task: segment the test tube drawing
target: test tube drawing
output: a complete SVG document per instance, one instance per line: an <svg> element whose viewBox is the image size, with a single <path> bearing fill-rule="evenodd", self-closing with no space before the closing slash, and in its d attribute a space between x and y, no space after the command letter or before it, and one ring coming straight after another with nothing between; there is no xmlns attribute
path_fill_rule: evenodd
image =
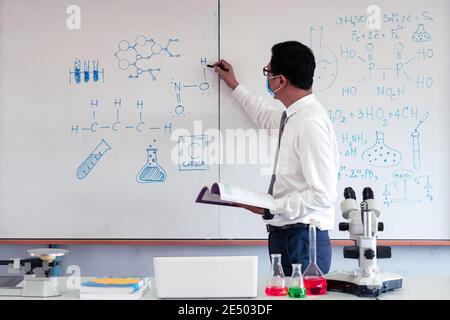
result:
<svg viewBox="0 0 450 320"><path fill-rule="evenodd" d="M69 72L69 82L71 82L72 73L74 75L74 79L77 84L79 84L81 81L81 61L78 59L77 58L74 62L74 70Z"/></svg>
<svg viewBox="0 0 450 320"><path fill-rule="evenodd" d="M429 111L423 115L423 116L414 130L411 134L413 147L412 145L413 151L413 165L415 169L416 170L420 170L421 166L420 149L420 134L418 130L418 129L427 119L429 115Z"/></svg>
<svg viewBox="0 0 450 320"><path fill-rule="evenodd" d="M86 178L92 170L97 164L104 154L111 149L110 145L103 139L100 143L83 162L78 168L77 171L77 178L80 180Z"/></svg>
<svg viewBox="0 0 450 320"><path fill-rule="evenodd" d="M85 61L83 63L84 65L84 69L83 73L84 77L83 79L86 84L89 80L90 76L90 66L89 61Z"/></svg>
<svg viewBox="0 0 450 320"><path fill-rule="evenodd" d="M93 60L93 81L96 82L97 82L99 78L98 61L97 59L97 61Z"/></svg>
<svg viewBox="0 0 450 320"><path fill-rule="evenodd" d="M415 169L415 170L419 170L421 166L420 153L420 146L419 141L420 133L417 131L413 131L411 134L413 146L413 165Z"/></svg>

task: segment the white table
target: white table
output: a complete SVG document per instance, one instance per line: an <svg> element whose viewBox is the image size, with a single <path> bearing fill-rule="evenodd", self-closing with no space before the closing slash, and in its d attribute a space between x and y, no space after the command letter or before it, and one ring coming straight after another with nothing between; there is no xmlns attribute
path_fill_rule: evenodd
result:
<svg viewBox="0 0 450 320"><path fill-rule="evenodd" d="M384 300L450 300L450 277L411 277L403 279L403 286L401 289L386 293L381 294L377 299ZM302 300L372 300L375 298L361 298L354 295L332 292L330 292L325 295L317 296L308 296L304 299L295 299L299 301ZM62 295L58 297L48 298L44 298L50 300L79 300L79 291L74 289L71 290L67 288L67 277L60 277L58 278ZM288 299L293 300L287 296L281 297L267 297L264 292L265 286L265 279L261 279L258 288L258 297L249 300L284 300ZM151 278L151 285L142 298L144 300L157 300L155 285L155 279ZM0 296L0 299L39 299L35 298L12 297ZM82 277L81 282L88 281L91 277Z"/></svg>

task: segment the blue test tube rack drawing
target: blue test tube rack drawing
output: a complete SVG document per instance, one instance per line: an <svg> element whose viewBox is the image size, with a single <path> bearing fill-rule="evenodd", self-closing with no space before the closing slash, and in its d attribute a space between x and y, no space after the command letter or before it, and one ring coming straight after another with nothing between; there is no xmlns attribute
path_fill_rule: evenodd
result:
<svg viewBox="0 0 450 320"><path fill-rule="evenodd" d="M164 169L158 164L157 157L157 151L159 150L151 145L146 149L148 158L147 162L144 166L139 172L136 178L138 183L152 183L165 182L167 175Z"/></svg>
<svg viewBox="0 0 450 320"><path fill-rule="evenodd" d="M75 84L81 84L82 82L87 83L92 79L93 82L99 82L101 76L102 83L104 83L104 71L103 67L100 71L99 64L99 60L92 60L92 71L91 66L90 60L83 60L83 70L81 64L81 60L77 58L74 62L73 69L69 71L69 83L72 84L72 79Z"/></svg>
<svg viewBox="0 0 450 320"><path fill-rule="evenodd" d="M103 139L102 139L100 143L89 155L82 163L78 168L76 174L78 179L81 180L87 177L103 156L107 151L111 150L111 148L109 144Z"/></svg>

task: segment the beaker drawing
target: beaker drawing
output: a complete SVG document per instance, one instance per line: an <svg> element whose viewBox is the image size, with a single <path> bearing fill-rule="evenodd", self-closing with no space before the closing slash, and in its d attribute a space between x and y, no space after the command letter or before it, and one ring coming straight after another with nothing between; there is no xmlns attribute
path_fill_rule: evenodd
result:
<svg viewBox="0 0 450 320"><path fill-rule="evenodd" d="M384 141L384 133L380 131L376 131L376 140L375 144L364 152L362 156L363 160L370 165L378 167L392 167L397 165L401 162L402 156L400 152L386 145Z"/></svg>
<svg viewBox="0 0 450 320"><path fill-rule="evenodd" d="M431 40L431 35L427 32L426 32L423 24L419 24L416 31L412 34L412 41L417 42L426 42Z"/></svg>
<svg viewBox="0 0 450 320"><path fill-rule="evenodd" d="M158 164L157 159L157 151L158 149L150 146L150 147L146 149L148 156L148 160L145 166L141 169L136 178L137 182L142 183L150 183L165 182L167 175L164 169Z"/></svg>
<svg viewBox="0 0 450 320"><path fill-rule="evenodd" d="M322 91L328 89L335 81L337 76L338 66L337 62L337 58L334 52L330 49L322 45L323 31L323 26L314 26L310 28L310 46L314 53L315 58L316 62L316 66L313 83L313 87L316 92Z"/></svg>
<svg viewBox="0 0 450 320"><path fill-rule="evenodd" d="M109 144L103 139L102 139L100 143L91 153L86 160L84 160L82 164L78 167L77 172L77 178L81 180L82 179L86 178L87 176L97 164L99 161L107 151L111 150L111 148Z"/></svg>

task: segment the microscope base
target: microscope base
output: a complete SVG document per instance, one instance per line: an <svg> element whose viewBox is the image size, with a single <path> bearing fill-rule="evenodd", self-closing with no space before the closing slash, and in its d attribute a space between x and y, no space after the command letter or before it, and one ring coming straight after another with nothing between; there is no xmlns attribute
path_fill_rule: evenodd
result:
<svg viewBox="0 0 450 320"><path fill-rule="evenodd" d="M61 295L58 285L58 279L55 277L37 277L34 275L26 275L24 279L23 287L22 296L27 297L53 297Z"/></svg>
<svg viewBox="0 0 450 320"><path fill-rule="evenodd" d="M398 274L380 272L370 277L364 278L361 272L348 272L343 271L337 272L330 273L325 276L327 280L327 290L330 291L348 293L363 297L376 297L383 293L397 289L402 288L402 279Z"/></svg>

